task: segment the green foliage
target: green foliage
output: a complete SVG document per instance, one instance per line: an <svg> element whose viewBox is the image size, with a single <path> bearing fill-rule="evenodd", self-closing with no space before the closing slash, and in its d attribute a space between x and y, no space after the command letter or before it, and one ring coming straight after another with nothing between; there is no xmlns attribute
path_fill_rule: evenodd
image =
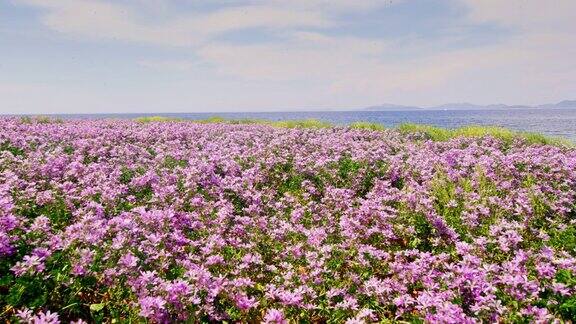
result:
<svg viewBox="0 0 576 324"><path fill-rule="evenodd" d="M248 207L248 206L244 199L235 192L231 190L227 190L225 191L227 199L232 203L234 210L235 214L240 215L244 212L244 208Z"/></svg>
<svg viewBox="0 0 576 324"><path fill-rule="evenodd" d="M35 117L36 122L42 124L52 124L56 123L60 124L64 122L63 121L61 118L57 118L46 116L39 116Z"/></svg>
<svg viewBox="0 0 576 324"><path fill-rule="evenodd" d="M270 175L269 181L272 183L276 183L277 192L279 196L283 196L286 193L296 194L300 193L303 177L297 173L292 163L288 161L287 163L277 164L273 166Z"/></svg>
<svg viewBox="0 0 576 324"><path fill-rule="evenodd" d="M558 249L562 249L568 252L576 253L576 225L570 225L562 230L558 231L552 231L550 236L550 244L554 247Z"/></svg>
<svg viewBox="0 0 576 324"><path fill-rule="evenodd" d="M147 202L151 200L153 196L154 192L149 184L142 187L134 188L130 188L129 193L130 191L130 194L134 195L138 201Z"/></svg>
<svg viewBox="0 0 576 324"><path fill-rule="evenodd" d="M329 123L325 122L315 119L307 119L305 120L291 120L281 121L271 122L272 126L278 127L293 128L325 128L333 126Z"/></svg>
<svg viewBox="0 0 576 324"><path fill-rule="evenodd" d="M20 122L23 124L32 124L32 120L31 116L23 116L21 117L20 118Z"/></svg>
<svg viewBox="0 0 576 324"><path fill-rule="evenodd" d="M559 296L557 299L559 300L558 307L558 311L562 316L563 318L570 319L576 319L576 295L572 295L570 296ZM568 286L572 286L576 285L576 276L572 274L569 270L559 270L556 275L556 280Z"/></svg>
<svg viewBox="0 0 576 324"><path fill-rule="evenodd" d="M120 179L119 179L122 184L129 184L136 174L136 171L127 167L123 166L121 170Z"/></svg>
<svg viewBox="0 0 576 324"><path fill-rule="evenodd" d="M61 229L68 225L69 220L72 216L70 212L68 207L65 202L61 197L56 197L53 201L44 205L37 205L36 203L28 201L24 201L21 205L20 214L28 218L33 219L41 215L45 215L50 221L50 225L55 229Z"/></svg>
<svg viewBox="0 0 576 324"><path fill-rule="evenodd" d="M365 197L367 193L371 191L374 185L376 179L385 177L388 171L388 167L383 161L377 161L374 166L367 166L364 176L360 184L357 192L360 197Z"/></svg>
<svg viewBox="0 0 576 324"><path fill-rule="evenodd" d="M0 144L0 152L5 151L7 151L11 153L15 156L24 156L25 154L24 150L18 147L12 145L10 142L6 141L1 143Z"/></svg>
<svg viewBox="0 0 576 324"><path fill-rule="evenodd" d="M177 159L171 156L166 156L163 163L162 162L162 167L164 167L171 170L177 168L175 167L180 167L184 168L188 165L188 161L184 159Z"/></svg>
<svg viewBox="0 0 576 324"><path fill-rule="evenodd" d="M68 145L64 147L63 152L68 155L72 155L74 152L74 147L70 145Z"/></svg>
<svg viewBox="0 0 576 324"><path fill-rule="evenodd" d="M64 122L63 119L55 117L45 116L41 115L37 116L29 116L28 115L20 117L20 123L25 124L31 124L35 123L42 124L59 124Z"/></svg>
<svg viewBox="0 0 576 324"><path fill-rule="evenodd" d="M41 278L22 276L24 277L19 277L14 280L7 295L4 300L9 306L18 307L25 305L32 308L43 306L47 301L48 296L45 284Z"/></svg>
<svg viewBox="0 0 576 324"><path fill-rule="evenodd" d="M96 279L90 276L84 277L74 277L69 275L70 267L68 255L64 252L55 252L46 261L46 269L43 274L25 275L18 277L13 276L9 272L1 277L0 289L4 292L0 296L0 303L14 309L25 307L32 309L45 308L59 309L60 319L90 318L89 314L92 307L86 301L94 296L96 284ZM0 315L1 321L4 316Z"/></svg>
<svg viewBox="0 0 576 324"><path fill-rule="evenodd" d="M181 118L172 117L158 116L146 116L144 117L140 117L133 119L137 122L143 123L158 122L179 122L184 120Z"/></svg>
<svg viewBox="0 0 576 324"><path fill-rule="evenodd" d="M500 127L490 126L477 126L473 125L454 129L449 129L426 125L407 123L398 125L398 130L404 134L422 134L428 139L435 141L447 141L459 137L481 137L490 136L498 139L507 144L511 144L515 140L523 140L530 144L544 144L562 146L573 146L573 144L567 140L559 138L548 137L540 134L525 132L519 132Z"/></svg>
<svg viewBox="0 0 576 324"><path fill-rule="evenodd" d="M315 119L295 120L291 120L275 121L260 119L226 119L217 116L213 116L206 119L200 120L196 120L193 122L202 123L215 123L238 124L258 124L267 125L275 127L290 128L324 128L331 127L332 124Z"/></svg>
<svg viewBox="0 0 576 324"><path fill-rule="evenodd" d="M562 303L559 305L558 310L560 314L561 314L563 318L567 318L576 319L576 296L571 296L563 299Z"/></svg>
<svg viewBox="0 0 576 324"><path fill-rule="evenodd" d="M196 122L203 123L222 123L227 121L223 118L218 116L213 116L203 120L196 120Z"/></svg>
<svg viewBox="0 0 576 324"><path fill-rule="evenodd" d="M345 182L347 182L359 171L362 166L361 162L359 162L354 160L349 157L343 157L345 158L341 158L338 164L338 174L341 179Z"/></svg>
<svg viewBox="0 0 576 324"><path fill-rule="evenodd" d="M262 119L257 119L247 118L245 119L238 119L230 120L226 121L226 123L233 124L264 124L269 123L269 121ZM221 122L224 122L224 119L220 118ZM218 118L214 118L212 119L216 119Z"/></svg>
<svg viewBox="0 0 576 324"><path fill-rule="evenodd" d="M386 129L382 124L369 122L357 121L359 122L354 122L349 125L350 129L359 129L375 131L382 131Z"/></svg>
<svg viewBox="0 0 576 324"><path fill-rule="evenodd" d="M458 198L456 194L456 184L448 179L445 175L439 175L432 184L431 194L434 199L434 205L437 213L445 220L448 225L464 238L468 235L468 230L464 225L461 218L462 208L461 204L457 202ZM452 201L457 201L456 206L449 206Z"/></svg>

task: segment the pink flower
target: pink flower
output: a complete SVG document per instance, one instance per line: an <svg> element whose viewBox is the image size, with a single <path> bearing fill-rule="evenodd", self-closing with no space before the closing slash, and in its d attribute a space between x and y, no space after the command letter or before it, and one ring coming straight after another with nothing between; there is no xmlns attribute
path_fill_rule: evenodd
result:
<svg viewBox="0 0 576 324"><path fill-rule="evenodd" d="M269 309L265 314L263 322L269 324L287 324L288 322L285 318L283 313L281 310L275 309Z"/></svg>
<svg viewBox="0 0 576 324"><path fill-rule="evenodd" d="M124 266L128 268L133 268L137 266L139 259L131 253L129 252L125 254L119 259L119 264Z"/></svg>

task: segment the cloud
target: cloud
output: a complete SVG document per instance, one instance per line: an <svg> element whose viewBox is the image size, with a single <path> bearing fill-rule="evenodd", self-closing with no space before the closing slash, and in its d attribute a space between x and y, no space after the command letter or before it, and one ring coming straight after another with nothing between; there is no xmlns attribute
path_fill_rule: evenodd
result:
<svg viewBox="0 0 576 324"><path fill-rule="evenodd" d="M576 11L576 1L570 0L543 1L535 0L461 0L469 7L469 17L472 21L481 22L490 22L513 28L525 32L530 32L543 33L547 32L560 33L568 33L573 34L576 30L576 22L573 15Z"/></svg>
<svg viewBox="0 0 576 324"><path fill-rule="evenodd" d="M254 3L263 3L274 4L275 6L286 7L294 7L306 10L310 10L328 12L334 14L365 12L376 9L380 7L388 7L393 6L405 1L406 0L357 0L353 1L347 0L293 0L289 1L281 0L261 0Z"/></svg>
<svg viewBox="0 0 576 324"><path fill-rule="evenodd" d="M208 12L196 12L176 15L163 22L151 22L133 7L123 4L92 0L15 0L19 3L40 8L45 11L41 21L51 29L62 33L85 38L106 39L159 45L182 46L189 46L198 45L213 37L226 32L250 28L256 28L277 29L295 27L321 27L329 25L330 21L319 12L292 9L285 7L275 7L264 4L228 7Z"/></svg>
<svg viewBox="0 0 576 324"><path fill-rule="evenodd" d="M127 104L134 100L161 105L164 99L175 106L189 102L201 103L203 107L215 107L234 104L243 109L266 107L349 107L391 102L407 104L432 105L450 101L495 102L531 104L567 98L576 91L576 45L572 38L576 31L576 21L572 17L576 9L576 0L558 0L553 3L534 0L453 0L449 2L464 10L461 18L450 23L452 30L460 31L462 26L498 26L507 32L484 43L471 43L453 46L461 35L452 32L439 35L379 36L349 36L345 28L349 22L341 17L396 5L400 1L296 0L292 1L270 0L215 0L212 10L191 5L187 12L176 12L179 1L145 0L146 6L139 0L108 2L101 0L12 0L38 8L44 25L54 31L84 39L101 39L150 44L162 47L182 47L176 59L141 56L134 62L150 72L178 73L180 82L169 89L160 88L156 94L118 94L106 97ZM242 43L223 40L225 33L253 29L264 30L274 37ZM49 90L38 91L59 103L64 100L49 94ZM191 96L187 89L203 89ZM82 98L90 98L91 92L84 90Z"/></svg>
<svg viewBox="0 0 576 324"><path fill-rule="evenodd" d="M194 68L199 66L198 62L183 60L141 60L137 63L141 66L151 69L159 71L189 71Z"/></svg>
<svg viewBox="0 0 576 324"><path fill-rule="evenodd" d="M283 42L279 43L248 45L242 45L218 42L206 45L196 52L199 57L206 62L212 64L219 73L230 75L243 79L254 80L286 81L297 80L332 80L351 72L358 73L371 64L377 64L378 57L387 46L386 42L348 37L332 37L310 32L298 32L288 36Z"/></svg>

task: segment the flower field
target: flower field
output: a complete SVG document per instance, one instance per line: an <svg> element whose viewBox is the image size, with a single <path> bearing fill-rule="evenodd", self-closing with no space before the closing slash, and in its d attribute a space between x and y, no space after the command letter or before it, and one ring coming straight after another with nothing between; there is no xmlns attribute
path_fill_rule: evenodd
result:
<svg viewBox="0 0 576 324"><path fill-rule="evenodd" d="M68 322L121 322L240 321L276 323L299 322L442 322L446 323L570 321L576 319L576 149L559 146L531 144L521 139L503 141L493 137L459 137L444 141L432 141L416 133L407 134L394 130L372 130L341 127L311 128L281 128L268 125L182 122L148 122L108 120L42 122L3 117L0 122L0 321L45 323Z"/></svg>

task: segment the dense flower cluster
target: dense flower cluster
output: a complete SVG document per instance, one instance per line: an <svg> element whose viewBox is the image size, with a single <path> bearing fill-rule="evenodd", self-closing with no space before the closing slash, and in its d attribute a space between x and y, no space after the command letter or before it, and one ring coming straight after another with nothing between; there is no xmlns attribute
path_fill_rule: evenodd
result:
<svg viewBox="0 0 576 324"><path fill-rule="evenodd" d="M354 130L346 128L290 129L256 125L204 124L188 122L144 123L110 120L39 123L3 118L0 122L0 318L34 322L125 320L167 322L186 320L238 320L286 323L291 320L359 323L384 320L466 323L527 320L544 322L576 318L576 149L531 145L519 141L508 145L490 137L434 142L389 131Z"/></svg>

